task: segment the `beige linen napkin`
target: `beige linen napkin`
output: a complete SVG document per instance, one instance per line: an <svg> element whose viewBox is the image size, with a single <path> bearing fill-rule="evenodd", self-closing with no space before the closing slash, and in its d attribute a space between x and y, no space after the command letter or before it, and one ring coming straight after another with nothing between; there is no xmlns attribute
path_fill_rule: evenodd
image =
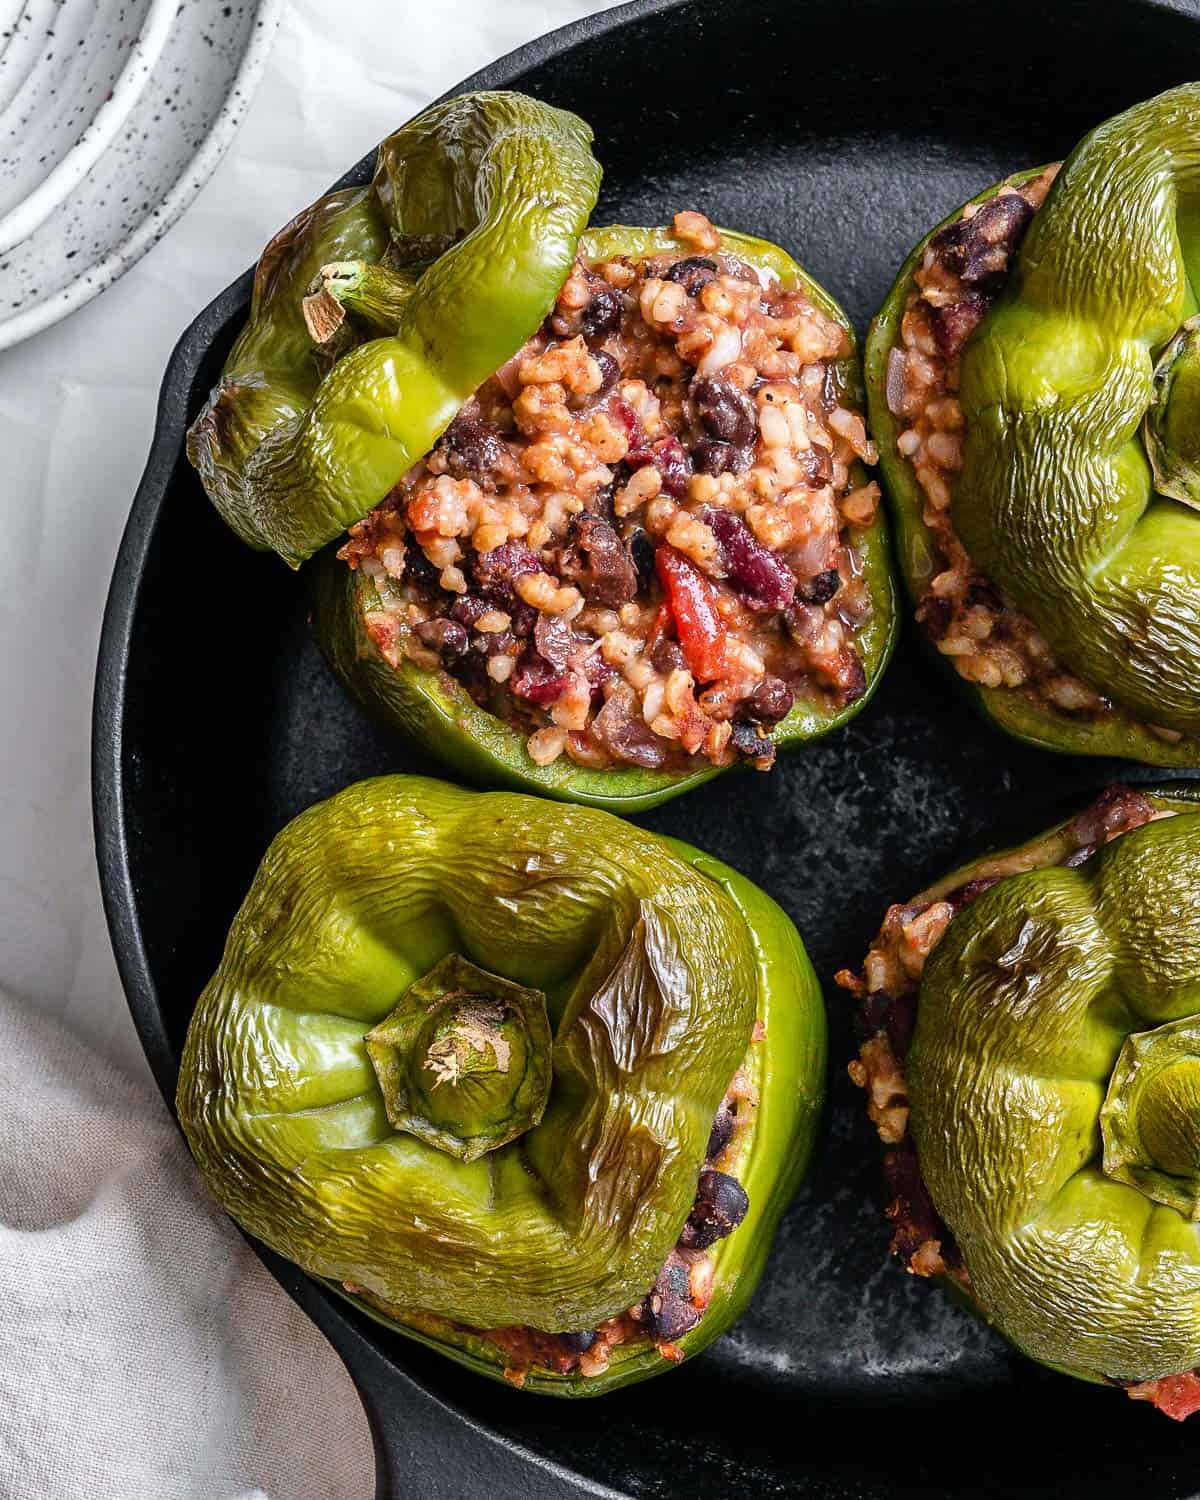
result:
<svg viewBox="0 0 1200 1500"><path fill-rule="evenodd" d="M347 1373L322 1336L264 1270L203 1189L185 1145L157 1095L95 1055L68 1032L0 993L0 1498L7 1500L353 1500L373 1496L373 1461L367 1424Z"/></svg>

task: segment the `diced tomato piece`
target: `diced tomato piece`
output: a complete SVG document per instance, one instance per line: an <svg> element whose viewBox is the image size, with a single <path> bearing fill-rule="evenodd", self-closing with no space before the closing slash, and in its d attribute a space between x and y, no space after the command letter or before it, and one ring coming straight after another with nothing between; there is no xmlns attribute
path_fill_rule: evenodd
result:
<svg viewBox="0 0 1200 1500"><path fill-rule="evenodd" d="M658 575L666 593L680 646L694 678L701 682L710 682L720 677L725 669L727 629L717 607L717 596L713 585L682 553L667 544L656 550L655 561Z"/></svg>
<svg viewBox="0 0 1200 1500"><path fill-rule="evenodd" d="M1176 1421L1182 1421L1200 1409L1200 1376L1193 1372L1186 1372L1181 1374L1163 1377L1130 1387L1127 1393L1134 1399L1148 1401L1158 1409Z"/></svg>

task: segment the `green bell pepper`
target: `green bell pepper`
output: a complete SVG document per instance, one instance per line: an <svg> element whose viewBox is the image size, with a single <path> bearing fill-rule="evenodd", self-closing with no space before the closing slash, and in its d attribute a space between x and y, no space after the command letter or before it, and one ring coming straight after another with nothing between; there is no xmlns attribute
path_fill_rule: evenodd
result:
<svg viewBox="0 0 1200 1500"><path fill-rule="evenodd" d="M591 131L578 117L517 93L465 95L431 108L381 143L372 184L331 194L301 213L270 242L257 268L249 319L227 359L219 382L188 434L188 454L216 508L239 537L253 547L274 550L294 568L369 512L429 449L473 391L523 344L545 316L574 261L577 242L597 198L601 173L590 149ZM305 296L330 262L386 259L402 286L390 304L386 336L361 338L376 329L341 328L333 353L314 344L305 315ZM377 325L384 312L365 295L361 299Z"/></svg>
<svg viewBox="0 0 1200 1500"><path fill-rule="evenodd" d="M1000 878L957 912L924 967L912 1043L904 1060L911 1129L925 1186L960 1248L969 1278L965 1291L979 1312L1023 1352L1057 1369L1092 1381L1138 1384L1193 1371L1200 1365L1200 1137L1195 1093L1200 1080L1200 786L1181 783L1147 796L1156 818L1103 844L1080 864L1065 823L1013 850L972 862L923 893L918 902L939 901L975 881Z"/></svg>
<svg viewBox="0 0 1200 1500"><path fill-rule="evenodd" d="M396 665L385 656L368 629L369 616L382 608L374 582L360 569L348 569L330 549L315 562L314 631L324 654L343 684L369 713L475 782L504 785L620 812L643 811L713 778L722 769L705 764L697 770L585 769L563 757L544 768L535 764L525 749L526 735L478 706L462 685L447 672L428 670L397 653ZM885 523L881 513L869 527L849 527L848 537L861 556L873 611L855 638L868 684L862 697L839 710L827 711L800 699L769 736L782 749L794 748L835 730L858 713L874 693L894 646L897 620ZM734 231L720 230L725 248L749 264L774 273L785 288L801 287L816 306L846 329L852 343L850 354L837 364L837 375L848 404L861 408L863 399L851 324L836 302L778 246ZM667 228L610 227L590 229L580 241L580 251L588 260L601 261L624 255L634 260L688 248ZM362 270L356 269L352 300L362 285ZM866 483L866 471L856 465L857 483Z"/></svg>
<svg viewBox="0 0 1200 1500"><path fill-rule="evenodd" d="M807 1163L824 1088L824 1009L797 931L769 897L716 859L598 812L506 793L476 794L423 778L394 776L360 783L300 815L276 837L235 920L219 967L195 1009L184 1050L177 1103L186 1136L213 1193L245 1229L399 1330L483 1374L502 1379L509 1356L483 1331L515 1326L554 1332L590 1329L640 1302L657 1277L691 1213L715 1115L739 1066L759 1100L725 1157L750 1198L745 1220L713 1246L713 1292L704 1318L665 1355L648 1337L616 1345L602 1374L522 1370L525 1389L588 1396L647 1377L703 1348L743 1311L761 1272L775 1226Z"/></svg>
<svg viewBox="0 0 1200 1500"><path fill-rule="evenodd" d="M1115 706L1095 721L1069 714L1013 688L967 688L983 712L1008 733L1044 748L1082 754L1119 755L1158 765L1194 766L1200 753L1200 526L1189 461L1196 423L1188 321L1198 308L1192 288L1200 246L1200 85L1185 85L1126 112L1096 129L1071 154L1032 223L1010 278L963 351L960 397L965 423L964 467L952 486L950 517L975 564L1034 622L1061 661ZM920 599L937 565L913 468L895 446L900 428L886 400L887 360L897 341L906 299L932 233L912 252L871 329L866 352L869 411L898 536L901 570L914 600ZM1151 723L1184 736L1172 742L1152 733ZM996 186L971 201L981 204L1000 190ZM1008 180L1018 185L1039 174L1030 172Z"/></svg>

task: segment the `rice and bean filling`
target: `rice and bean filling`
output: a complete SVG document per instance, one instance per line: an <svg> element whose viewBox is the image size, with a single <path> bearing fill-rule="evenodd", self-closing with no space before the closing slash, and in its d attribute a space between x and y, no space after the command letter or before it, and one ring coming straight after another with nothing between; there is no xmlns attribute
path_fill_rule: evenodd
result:
<svg viewBox="0 0 1200 1500"><path fill-rule="evenodd" d="M724 251L718 231L699 213L680 213L673 221L681 252L575 264L542 328L463 408L434 448L357 527L339 555L372 578L381 601L366 626L386 659L450 672L479 704L520 730L537 765L565 756L582 767L675 768L698 757L720 766L740 758L766 770L776 754L768 734L800 697L832 710L861 698L867 682L855 638L872 609L862 561L848 534L875 521L880 491L855 466L877 458L861 415L844 404L838 363L850 350L849 335L806 296Z"/></svg>
<svg viewBox="0 0 1200 1500"><path fill-rule="evenodd" d="M985 688L1020 688L1034 700L1073 715L1097 717L1113 711L1111 702L1058 661L1041 632L975 565L954 530L949 511L954 480L962 465L964 419L958 395L963 348L1003 289L1019 247L1058 170L1055 165L1020 187L1006 186L985 203L967 205L960 218L933 236L915 273L902 318L898 343L890 350L886 379L887 405L900 426L896 447L911 465L924 499L922 520L938 551L938 567L917 607L917 622L962 677ZM1179 739L1174 731L1148 726L1163 739Z"/></svg>
<svg viewBox="0 0 1200 1500"><path fill-rule="evenodd" d="M970 1277L952 1232L938 1213L922 1177L916 1149L909 1129L910 1113L904 1062L916 1027L920 984L926 962L959 912L998 881L1033 867L1019 852L982 863L977 877L935 899L923 898L890 907L859 974L843 969L835 980L855 997L854 1025L859 1039L859 1054L848 1066L849 1078L866 1092L868 1113L885 1148L884 1173L889 1199L885 1212L894 1226L890 1249L913 1275L951 1277L969 1291ZM1069 867L1081 865L1105 844L1152 821L1172 815L1135 790L1118 786L1109 789L1064 828L1056 862ZM1177 1393L1174 1388L1183 1377L1173 1376L1124 1387L1133 1398L1162 1404Z"/></svg>

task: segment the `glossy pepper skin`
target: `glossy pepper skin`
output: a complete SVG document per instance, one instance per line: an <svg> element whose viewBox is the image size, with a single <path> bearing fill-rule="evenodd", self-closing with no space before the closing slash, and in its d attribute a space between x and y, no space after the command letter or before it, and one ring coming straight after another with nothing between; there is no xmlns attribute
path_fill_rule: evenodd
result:
<svg viewBox="0 0 1200 1500"><path fill-rule="evenodd" d="M1200 1248L1194 1183L1200 1164L1200 1114L1195 1099L1200 1053L1200 787L1179 783L1150 798L1163 817L1116 838L1074 869L1055 863L1067 853L1058 828L1016 850L965 866L924 894L935 899L999 868L1024 868L987 889L956 915L924 969L913 1041L905 1060L912 1129L924 1182L964 1254L973 1299L984 1316L1026 1354L1083 1379L1138 1383L1194 1370L1200 1363Z"/></svg>
<svg viewBox="0 0 1200 1500"><path fill-rule="evenodd" d="M329 551L316 560L314 626L320 648L347 689L373 716L472 780L487 785L500 784L622 813L651 808L709 780L721 770L704 762L697 770L584 769L563 758L539 768L525 752L525 735L477 706L464 688L449 674L420 667L405 658L398 642L393 665L368 630L369 617L381 607L373 582L360 570L350 570ZM886 527L881 513L870 527L849 529L849 537L862 559L873 611L855 637L866 675L866 690L860 700L830 713L800 699L769 736L782 749L795 748L836 729L856 715L870 699L891 656L897 624ZM721 230L724 248L749 264L774 273L785 287L801 286L813 302L854 336L847 318L834 301L779 246L732 231ZM581 253L594 262L625 254L635 260L688 248L667 229L614 226L589 230L580 243ZM836 367L849 404L862 408L861 379L853 350Z"/></svg>
<svg viewBox="0 0 1200 1500"><path fill-rule="evenodd" d="M1188 273L1200 250L1195 207L1200 189L1200 86L1193 83L1137 106L1094 130L1069 157L1028 231L1010 280L963 351L960 397L965 420L964 464L952 487L951 518L973 560L1036 624L1062 662L1114 703L1114 711L1093 722L1032 702L1019 689L965 687L987 716L1008 732L1040 747L1080 754L1117 755L1161 765L1195 766L1200 758L1200 524L1191 500L1156 492L1156 475L1188 473L1195 387L1186 368L1173 382L1156 364L1197 308ZM921 521L922 498L910 464L895 449L899 426L886 405L886 365L927 239L914 250L870 332L866 360L870 415L897 530L902 573L915 600L921 597L936 564ZM1180 451L1150 467L1157 431ZM1160 725L1185 737L1169 743L1146 728Z"/></svg>
<svg viewBox="0 0 1200 1500"><path fill-rule="evenodd" d="M177 1103L188 1141L214 1194L243 1227L313 1274L363 1289L371 1304L412 1310L412 1320L386 1322L480 1372L501 1379L506 1358L471 1329L523 1324L553 1332L586 1329L640 1301L653 1283L691 1211L714 1117L735 1072L745 1059L761 1099L736 1171L751 1200L746 1220L715 1248L714 1296L703 1319L678 1342L685 1357L699 1351L740 1315L759 1277L775 1225L806 1164L823 1090L824 1012L817 984L791 921L753 884L705 854L594 811L506 793L476 794L423 778L397 776L359 783L294 819L270 846L189 1027ZM590 1378L531 1371L524 1389L587 1396L655 1374L669 1364L648 1341L616 1347L608 1371ZM517 990L500 1032L478 1011L491 975L495 1001ZM446 1067L482 1090L458 1105L446 1095ZM460 1150L486 1128L501 1145ZM426 1046L440 1073L414 1070ZM469 1008L434 1014L449 993ZM537 1041L542 1006L553 1044ZM450 1152L436 1142L448 1130L458 1142ZM757 1019L766 1039L750 1044Z"/></svg>
<svg viewBox="0 0 1200 1500"><path fill-rule="evenodd" d="M382 142L371 185L332 193L301 213L269 243L256 273L249 321L234 345L217 385L188 435L188 454L216 508L239 537L254 547L274 550L293 568L363 517L430 448L474 389L518 349L549 309L574 260L576 244L597 198L601 171L590 150L591 130L578 117L517 93L470 94L434 106ZM334 361L310 336L302 304L324 266L354 260L385 260L408 286L383 309L365 300L373 319L339 328Z"/></svg>

